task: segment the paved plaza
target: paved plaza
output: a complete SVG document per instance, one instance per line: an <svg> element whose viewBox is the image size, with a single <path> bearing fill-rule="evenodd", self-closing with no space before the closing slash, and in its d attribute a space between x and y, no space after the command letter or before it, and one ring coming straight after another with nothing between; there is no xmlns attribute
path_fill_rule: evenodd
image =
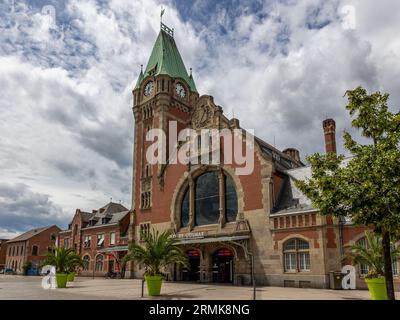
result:
<svg viewBox="0 0 400 320"><path fill-rule="evenodd" d="M68 287L64 289L46 290L41 288L41 277L30 277L7 275L0 275L0 299L31 299L38 300L61 299L97 300L102 299L128 299L133 300L142 299L156 299L147 296L146 291L143 298L141 296L141 280L133 279L125 279L119 280L113 279L77 277L74 283L68 283ZM162 295L158 299L176 300L192 299L199 300L203 299L208 300L248 300L252 298L252 287L243 287L228 285L201 284L174 282L164 282L162 289ZM365 290L329 290L271 287L259 287L257 290L257 299L264 300L356 300L370 300L369 292Z"/></svg>

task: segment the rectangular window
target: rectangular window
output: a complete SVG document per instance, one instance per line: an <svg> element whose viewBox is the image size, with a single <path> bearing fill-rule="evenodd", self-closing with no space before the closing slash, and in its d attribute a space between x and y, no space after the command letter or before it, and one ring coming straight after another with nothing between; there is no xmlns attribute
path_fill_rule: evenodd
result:
<svg viewBox="0 0 400 320"><path fill-rule="evenodd" d="M285 253L284 256L284 263L285 271L288 272L295 272L296 270L296 254L294 253Z"/></svg>
<svg viewBox="0 0 400 320"><path fill-rule="evenodd" d="M150 223L141 223L139 229L140 227L140 241L144 241L145 236L149 234L150 230Z"/></svg>
<svg viewBox="0 0 400 320"><path fill-rule="evenodd" d="M360 271L360 275L364 276L368 274L369 270L369 269L368 265L362 264L359 265Z"/></svg>
<svg viewBox="0 0 400 320"><path fill-rule="evenodd" d="M310 256L308 252L299 252L298 256L299 258L299 270L302 271L309 271L310 269Z"/></svg>
<svg viewBox="0 0 400 320"><path fill-rule="evenodd" d="M97 246L100 247L104 246L104 234L101 234L97 235Z"/></svg>
<svg viewBox="0 0 400 320"><path fill-rule="evenodd" d="M110 235L110 245L115 245L115 240L116 242L115 238L115 234L116 236L115 232L111 232Z"/></svg>
<svg viewBox="0 0 400 320"><path fill-rule="evenodd" d="M69 238L65 238L64 241L64 246L65 248L69 248Z"/></svg>
<svg viewBox="0 0 400 320"><path fill-rule="evenodd" d="M397 276L398 274L398 267L397 260L394 260L392 266L392 272L394 276Z"/></svg>
<svg viewBox="0 0 400 320"><path fill-rule="evenodd" d="M90 235L86 235L84 238L84 247L86 248L90 248L91 244L91 237Z"/></svg>
<svg viewBox="0 0 400 320"><path fill-rule="evenodd" d="M147 209L151 207L151 192L149 191L145 192L144 191L141 195L141 208L143 209Z"/></svg>

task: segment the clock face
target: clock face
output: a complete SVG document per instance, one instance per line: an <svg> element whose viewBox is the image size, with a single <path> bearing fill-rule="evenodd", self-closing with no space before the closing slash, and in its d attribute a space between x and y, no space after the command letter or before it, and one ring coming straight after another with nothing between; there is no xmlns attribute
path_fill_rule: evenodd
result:
<svg viewBox="0 0 400 320"><path fill-rule="evenodd" d="M151 81L147 83L144 89L144 94L145 96L149 96L152 92L154 87L154 83Z"/></svg>
<svg viewBox="0 0 400 320"><path fill-rule="evenodd" d="M184 98L186 95L185 89L182 84L178 83L175 88L176 92L176 93L179 97Z"/></svg>

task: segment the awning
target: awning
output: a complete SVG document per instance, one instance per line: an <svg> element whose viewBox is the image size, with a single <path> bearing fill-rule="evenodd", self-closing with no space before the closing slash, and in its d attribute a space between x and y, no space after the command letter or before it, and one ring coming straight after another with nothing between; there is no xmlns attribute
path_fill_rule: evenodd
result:
<svg viewBox="0 0 400 320"><path fill-rule="evenodd" d="M240 236L231 236L211 237L187 239L177 239L177 244L195 244L208 243L223 242L234 241L250 239L250 235L244 235Z"/></svg>
<svg viewBox="0 0 400 320"><path fill-rule="evenodd" d="M115 252L124 251L128 251L128 246L117 246L113 247L110 247L97 251L102 253L109 252Z"/></svg>

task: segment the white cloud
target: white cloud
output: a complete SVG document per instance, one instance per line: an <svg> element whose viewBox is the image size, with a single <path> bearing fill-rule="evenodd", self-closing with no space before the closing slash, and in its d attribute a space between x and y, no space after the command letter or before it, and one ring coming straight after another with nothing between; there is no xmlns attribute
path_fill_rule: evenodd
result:
<svg viewBox="0 0 400 320"><path fill-rule="evenodd" d="M88 210L101 206L112 197L130 208L131 162L133 122L131 107L131 90L137 78L140 64L146 64L159 29L159 2L120 0L105 2L68 0L63 13L57 12L57 27L40 10L19 2L14 11L9 10L6 2L0 5L0 165L3 181L13 185L25 185L33 193L48 195L53 203L61 208L64 217L72 215L76 207ZM389 91L392 95L391 105L399 106L400 96L397 86L400 70L399 62L400 42L396 33L400 26L400 4L396 1L385 0L380 2L361 0L342 0L266 1L255 13L249 4L240 4L233 8L197 1L184 14L197 13L195 21L181 16L173 0L165 5L164 23L175 28L176 41L187 67L193 67L195 80L200 94L211 94L229 117L234 113L245 128L254 128L257 135L280 148L297 147L304 154L324 150L321 123L326 116L335 117L338 127L338 139L342 129L349 126L349 119L344 108L346 100L343 96L345 90L364 84L369 90ZM356 14L356 30L345 30L341 24L339 13L343 5L354 5ZM207 17L198 17L199 12L207 12Z"/></svg>

